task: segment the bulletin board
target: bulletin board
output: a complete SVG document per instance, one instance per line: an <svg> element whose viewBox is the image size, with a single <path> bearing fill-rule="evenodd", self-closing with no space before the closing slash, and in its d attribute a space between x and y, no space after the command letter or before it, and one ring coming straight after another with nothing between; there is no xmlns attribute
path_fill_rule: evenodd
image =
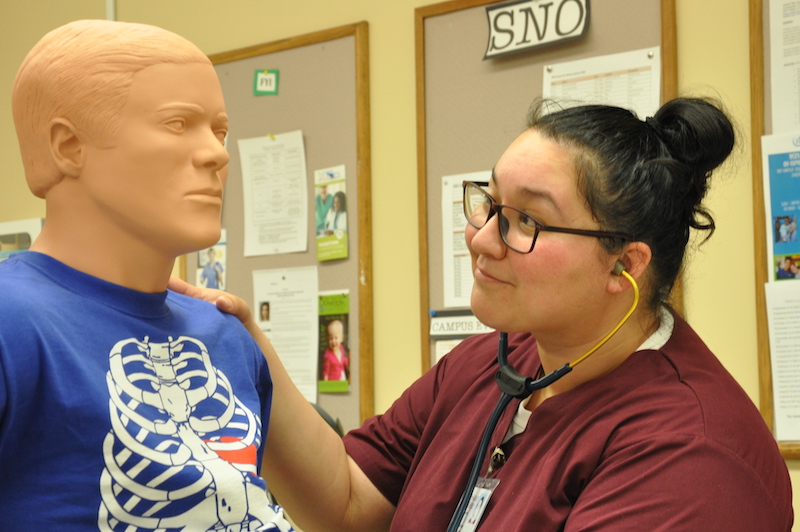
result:
<svg viewBox="0 0 800 532"><path fill-rule="evenodd" d="M318 266L319 291L349 289L350 309L346 344L350 352L350 388L346 393L319 393L317 403L347 430L357 427L373 413L373 342L371 232L370 121L369 111L368 30L367 21L217 54L210 56L220 80L231 125L227 143L230 154L229 173L224 199L222 225L226 232L226 290L245 299L255 312L253 271ZM307 251L244 257L244 204L241 160L237 140L302 130L306 161L309 227ZM348 221L348 258L318 263L316 252L314 187L314 170L338 166L345 165ZM277 94L255 95L254 74L258 70L278 70ZM193 282L198 256L187 256L187 278Z"/></svg>
<svg viewBox="0 0 800 532"><path fill-rule="evenodd" d="M768 0L749 0L750 21L751 140L755 275L758 362L759 370L759 407L762 415L770 429L775 431L775 408L765 287L770 275L767 267L766 212L762 172L762 155L761 136L772 133L769 115L765 110L770 108L770 84L769 31ZM800 442L777 441L784 459L800 459Z"/></svg>
<svg viewBox="0 0 800 532"><path fill-rule="evenodd" d="M524 130L527 110L534 99L542 94L543 74L545 65L660 46L661 54L661 101L677 96L677 60L674 0L649 1L633 0L595 0L590 3L589 27L584 36L574 40L488 60L483 59L488 40L487 5L497 3L485 0L455 0L418 8L415 13L416 50L418 171L422 357L422 366L425 371L434 363L434 344L430 334L431 312L443 308L443 274L441 204L441 180L443 176L490 170L508 145ZM681 286L676 286L672 304L681 313L683 308Z"/></svg>

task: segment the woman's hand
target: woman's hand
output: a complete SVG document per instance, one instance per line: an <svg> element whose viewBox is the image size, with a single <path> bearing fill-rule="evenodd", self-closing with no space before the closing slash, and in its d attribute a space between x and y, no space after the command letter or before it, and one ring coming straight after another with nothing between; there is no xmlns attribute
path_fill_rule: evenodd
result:
<svg viewBox="0 0 800 532"><path fill-rule="evenodd" d="M352 459L347 456L342 440L322 418L292 382L274 348L255 320L247 303L240 298L220 290L195 287L174 276L168 283L169 290L215 304L217 308L238 318L257 342L268 363L273 385L272 402L262 472L280 502L304 530L387 531L395 508L371 482Z"/></svg>
<svg viewBox="0 0 800 532"><path fill-rule="evenodd" d="M246 302L242 299L221 290L197 287L194 286L177 277L171 277L168 283L168 289L181 294L215 304L218 309L226 313L234 315L246 326L250 329L249 324L255 324L251 310Z"/></svg>

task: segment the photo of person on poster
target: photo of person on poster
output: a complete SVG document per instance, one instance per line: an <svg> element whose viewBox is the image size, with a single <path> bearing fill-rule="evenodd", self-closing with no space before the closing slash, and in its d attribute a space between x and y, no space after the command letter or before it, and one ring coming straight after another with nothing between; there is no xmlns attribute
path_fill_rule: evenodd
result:
<svg viewBox="0 0 800 532"><path fill-rule="evenodd" d="M344 165L334 166L314 171L315 189L315 209L317 260L321 262L348 258L348 223L346 173Z"/></svg>
<svg viewBox="0 0 800 532"><path fill-rule="evenodd" d="M776 259L776 280L795 279L800 277L800 267L797 266L800 264L800 256L786 255L788 256L778 257Z"/></svg>
<svg viewBox="0 0 800 532"><path fill-rule="evenodd" d="M206 260L199 270L199 284L204 287L218 289L225 289L224 274L224 266L218 259L218 250L212 246L200 254L200 258L204 256Z"/></svg>
<svg viewBox="0 0 800 532"><path fill-rule="evenodd" d="M333 315L329 316L320 316L320 357L319 361L320 371L319 378L321 392L344 392L349 390L350 354L346 342L346 315Z"/></svg>

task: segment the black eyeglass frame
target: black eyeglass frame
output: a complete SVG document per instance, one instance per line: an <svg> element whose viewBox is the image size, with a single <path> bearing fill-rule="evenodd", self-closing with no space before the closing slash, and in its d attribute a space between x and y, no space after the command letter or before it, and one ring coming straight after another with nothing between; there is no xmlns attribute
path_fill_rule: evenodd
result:
<svg viewBox="0 0 800 532"><path fill-rule="evenodd" d="M499 218L498 228L503 242L511 249L517 252L525 254L532 252L540 232L545 231L600 238L611 238L629 242L635 239L631 236L623 233L597 230L566 228L543 224L534 217L522 210L512 206L498 203L483 189L488 186L490 182L478 181L466 181L462 181L463 192L463 208L464 214L469 224L477 229L481 229L496 213ZM507 242L508 220L502 213L503 207L520 213L534 222L535 230L530 248L526 251L519 250ZM468 208L466 199L468 186L474 186L490 201L490 208L486 220L479 226L473 223L467 210Z"/></svg>

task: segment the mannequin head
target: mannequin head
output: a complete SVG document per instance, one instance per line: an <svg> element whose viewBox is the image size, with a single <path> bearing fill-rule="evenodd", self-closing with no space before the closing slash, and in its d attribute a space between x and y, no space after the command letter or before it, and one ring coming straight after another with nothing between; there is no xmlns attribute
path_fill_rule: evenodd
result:
<svg viewBox="0 0 800 532"><path fill-rule="evenodd" d="M26 178L30 189L36 196L44 198L48 191L64 177L54 163L50 150L50 130L55 119L67 120L99 146L109 144L116 131L116 119L126 102L129 88L134 74L147 67L164 63L181 64L211 64L210 60L194 45L178 35L154 26L101 20L84 20L70 23L53 30L42 38L27 55L18 72L12 92L12 107Z"/></svg>

